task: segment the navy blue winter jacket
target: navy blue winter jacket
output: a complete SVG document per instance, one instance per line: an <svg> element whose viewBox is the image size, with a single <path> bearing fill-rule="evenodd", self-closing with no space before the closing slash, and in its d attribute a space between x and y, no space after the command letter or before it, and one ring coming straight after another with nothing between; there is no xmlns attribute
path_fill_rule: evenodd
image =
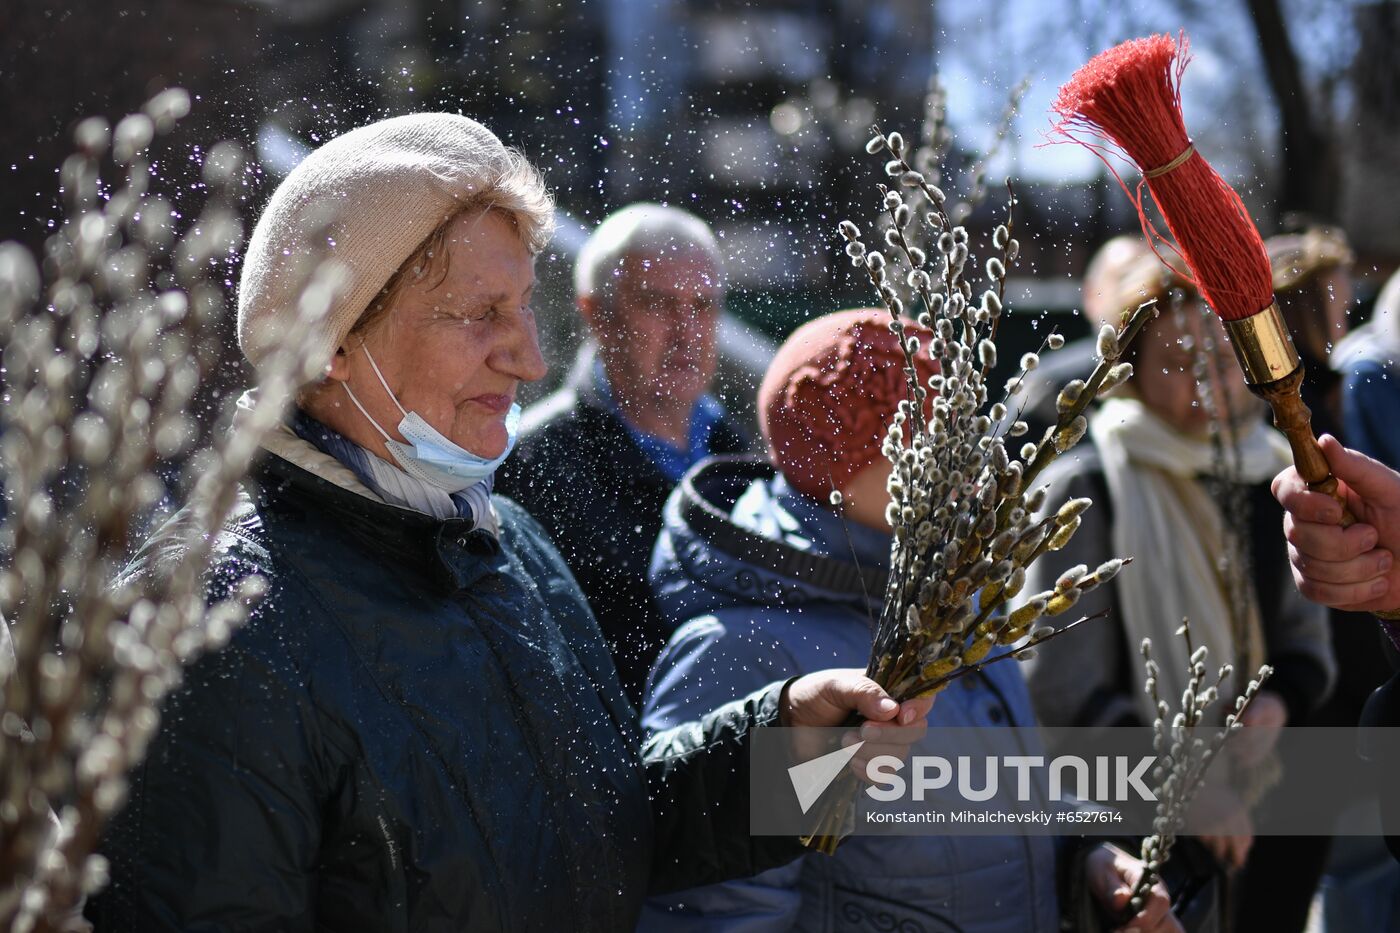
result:
<svg viewBox="0 0 1400 933"><path fill-rule="evenodd" d="M870 618L878 615L890 545L889 535L853 524L845 529L836 513L793 491L769 466L752 461L715 459L697 466L670 497L651 567L651 584L664 612L679 627L660 657L648 682L642 725L652 734L686 721L725 698L783 678L832 667L865 667L871 644ZM1047 837L848 837L833 858L813 854L745 881L720 884L648 901L640 929L701 931L862 930L936 931L940 933L1050 933L1057 929L1056 841ZM939 694L928 723L933 727L1034 726L1028 693L1016 665L1006 662L964 679ZM769 542L755 547L752 534Z"/></svg>
<svg viewBox="0 0 1400 933"><path fill-rule="evenodd" d="M623 930L632 928L645 895L767 870L799 852L794 839L749 836L746 736L777 717L780 684L646 742L582 593L542 529L516 504L498 496L499 534L385 504L271 454L260 464L216 542L208 576L215 599L254 572L266 578L271 590L228 646L197 661L164 706L161 728L133 779L131 796L101 845L111 864L112 885L88 906L98 931L236 933ZM146 545L127 574L159 573L183 559L188 548L184 511Z"/></svg>

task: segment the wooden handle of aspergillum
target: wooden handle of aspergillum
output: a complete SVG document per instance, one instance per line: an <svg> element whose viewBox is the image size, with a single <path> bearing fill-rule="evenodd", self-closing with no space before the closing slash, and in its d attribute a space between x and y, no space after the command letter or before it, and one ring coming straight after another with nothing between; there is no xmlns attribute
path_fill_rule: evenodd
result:
<svg viewBox="0 0 1400 933"><path fill-rule="evenodd" d="M1296 470L1311 489L1331 496L1343 506L1342 526L1349 526L1355 522L1315 436L1311 424L1311 412L1300 397L1305 368L1293 344L1280 308L1274 303L1250 317L1225 321L1224 325L1251 391L1268 402L1272 408L1276 425L1285 435L1291 447Z"/></svg>
<svg viewBox="0 0 1400 933"><path fill-rule="evenodd" d="M1297 472L1312 490L1334 497L1343 507L1342 526L1347 527L1356 521L1339 489L1338 484L1322 451L1311 426L1311 412L1301 397L1300 391L1304 368L1300 365L1295 372L1284 378L1262 386L1250 387L1270 404L1276 425L1289 442Z"/></svg>

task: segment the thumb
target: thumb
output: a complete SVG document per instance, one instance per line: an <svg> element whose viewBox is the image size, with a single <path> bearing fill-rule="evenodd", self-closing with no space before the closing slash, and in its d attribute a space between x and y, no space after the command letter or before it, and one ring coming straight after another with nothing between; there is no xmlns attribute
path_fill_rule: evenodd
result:
<svg viewBox="0 0 1400 933"><path fill-rule="evenodd" d="M860 675L852 680L841 684L847 694L841 699L848 709L853 709L868 721L883 722L894 718L899 709L899 704L878 684L867 677Z"/></svg>
<svg viewBox="0 0 1400 933"><path fill-rule="evenodd" d="M1115 909L1125 909L1130 903L1133 887L1139 874L1133 870L1137 861L1115 846L1110 846L1113 857L1110 863L1111 869L1104 873L1103 883L1107 891L1109 901Z"/></svg>
<svg viewBox="0 0 1400 933"><path fill-rule="evenodd" d="M1109 910L1117 912L1124 910L1130 901L1131 889L1118 864L1116 849L1106 844L1102 844L1086 856L1085 870L1087 884L1096 899Z"/></svg>
<svg viewBox="0 0 1400 933"><path fill-rule="evenodd" d="M1400 504L1400 475L1390 468L1364 454L1347 448L1331 435L1324 435L1319 442L1333 475L1346 484L1349 489L1363 500L1375 506Z"/></svg>

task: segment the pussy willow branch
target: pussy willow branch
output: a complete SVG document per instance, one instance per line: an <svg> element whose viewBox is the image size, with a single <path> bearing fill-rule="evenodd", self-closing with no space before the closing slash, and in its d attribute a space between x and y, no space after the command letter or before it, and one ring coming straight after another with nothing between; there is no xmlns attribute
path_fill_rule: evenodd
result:
<svg viewBox="0 0 1400 933"><path fill-rule="evenodd" d="M1061 430L1085 412L1096 397L1098 390L1113 367L1121 361L1123 353L1144 327L1157 313L1156 298L1142 303L1132 312L1123 328L1119 331L1118 344L1119 352L1108 357L1101 358L1088 378L1078 401L1057 419L1056 430ZM1046 438L1041 441L1034 457L1027 465L1023 482L1028 486L1059 454L1050 440L1051 436L1048 432Z"/></svg>
<svg viewBox="0 0 1400 933"><path fill-rule="evenodd" d="M902 700L927 696L937 692L953 682L965 676L979 672L991 664L1010 659L1024 659L1039 646L1064 634L1084 623L1094 620L1105 618L1110 614L1110 610L1106 608L1095 613L1080 618L1059 628L1054 629L1023 645L967 666L962 667L947 675L930 680L917 682L895 699Z"/></svg>
<svg viewBox="0 0 1400 933"><path fill-rule="evenodd" d="M1154 748L1160 759L1153 771L1153 790L1158 800L1153 834L1143 839L1139 853L1145 868L1131 892L1126 913L1120 920L1125 923L1141 911L1166 862L1188 811L1203 783L1204 775L1229 737L1242 727L1241 719L1273 671L1264 664L1233 704L1233 711L1225 717L1224 728L1212 736L1208 744L1194 737L1194 731L1218 700L1220 687L1231 677L1233 666L1227 663L1219 668L1214 685L1203 688L1209 651L1205 646L1193 647L1188 619L1177 632L1186 640L1189 653L1188 685L1181 698L1182 708L1174 715L1158 689L1158 668L1152 656L1152 639L1144 638L1141 649L1147 672L1145 689L1152 698L1156 716L1154 723Z"/></svg>
<svg viewBox="0 0 1400 933"><path fill-rule="evenodd" d="M226 432L189 414L226 341L227 297L218 281L243 232L233 207L242 178L242 156L231 142L207 149L201 170L210 198L185 232L177 234L178 214L149 187L155 170L147 148L189 110L188 94L171 89L111 128L99 118L84 119L75 130L76 152L62 166L66 218L47 242L43 272L21 246L0 243L0 346L4 353L3 469L11 509L2 527L8 560L0 571L0 610L13 624L15 664L0 663L6 722L0 732L0 929L56 929L80 896L102 886L106 862L93 853L103 823L125 798L127 770L142 758L158 723L159 704L194 656L221 645L261 595L261 581L251 577L211 606L203 577L212 544L262 438L277 425L294 388L313 379L305 354L309 329L324 315L340 285L339 271L311 255L293 271L301 295L286 331L261 368L259 395ZM141 577L119 577L142 532L161 519L168 478L181 472L192 503L181 559Z"/></svg>
<svg viewBox="0 0 1400 933"><path fill-rule="evenodd" d="M1040 441L1022 476L1021 489L1026 490L1044 469L1062 453L1054 439L1068 429L1085 413L1113 368L1118 365L1124 352L1145 325L1156 313L1156 300L1142 303L1130 316L1118 333L1113 350L1101 358L1075 401L1059 413L1056 423ZM996 527L990 539L1007 530L1012 512L1024 502L1024 496L1019 494L1003 500L997 514ZM981 606L974 624L984 622L1015 593ZM955 576L964 573L979 557L975 551L966 556L954 570ZM1048 535L1025 563L1031 563L1048 549L1051 540ZM890 676L891 682L897 682L903 671L897 668ZM898 644L889 647L897 650ZM1013 383L1023 377L1017 376Z"/></svg>
<svg viewBox="0 0 1400 933"><path fill-rule="evenodd" d="M973 261L967 230L950 223L943 192L907 163L902 136L877 131L866 151L889 156L883 169L905 192L880 185L885 253L867 248L855 223L840 222L846 255L865 272L887 309L904 357L907 394L889 428L882 451L891 462L887 518L893 530L890 583L883 601L867 669L870 676L900 698L917 686L930 688L958 670L984 663L995 645L1012 645L1030 633L1035 643L1045 634L1030 627L1040 618L1067 612L1081 594L1112 579L1123 563L1111 560L1094 570L1077 566L1009 615L1002 612L1025 586L1025 568L1047 551L1063 547L1078 526L1087 500L1072 500L1051 516L1033 518L1046 492L1028 486L1044 466L1083 437L1089 402L1128 377L1131 367L1118 361L1153 309L1151 304L1138 309L1120 329L1099 334L1100 362L1089 383L1074 382L1061 393L1058 422L1038 444L1026 444L1017 460L1006 450L1007 439L1027 433L1019 418L1007 425L1005 401L990 406L986 377L996 363L995 335L1002 315L1008 264L1016 260L1020 246L1011 235L1015 192L1008 186L1008 222L991 233L995 255L984 263L988 287L975 303L967 264ZM822 831L808 841L823 851L833 851L846 804L838 802L821 810ZM915 338L905 322L906 285L922 309L918 322L931 333ZM914 362L923 339L940 370L922 385ZM1007 386L1008 399L1039 360L1036 354L1025 355L1020 375ZM1041 346L1061 346L1064 339L1051 332ZM996 657L1029 656L1029 646ZM929 262L941 259L941 268L929 275Z"/></svg>

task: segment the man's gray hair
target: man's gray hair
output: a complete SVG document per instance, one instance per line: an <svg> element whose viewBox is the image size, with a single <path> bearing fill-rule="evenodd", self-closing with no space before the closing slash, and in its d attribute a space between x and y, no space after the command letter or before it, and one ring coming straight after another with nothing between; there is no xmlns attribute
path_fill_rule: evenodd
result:
<svg viewBox="0 0 1400 933"><path fill-rule="evenodd" d="M594 230L579 252L574 269L575 296L588 297L607 293L614 283L627 256L639 254L657 255L695 249L708 255L722 276L723 260L719 245L711 228L698 217L680 208L645 202L630 205L611 214Z"/></svg>

